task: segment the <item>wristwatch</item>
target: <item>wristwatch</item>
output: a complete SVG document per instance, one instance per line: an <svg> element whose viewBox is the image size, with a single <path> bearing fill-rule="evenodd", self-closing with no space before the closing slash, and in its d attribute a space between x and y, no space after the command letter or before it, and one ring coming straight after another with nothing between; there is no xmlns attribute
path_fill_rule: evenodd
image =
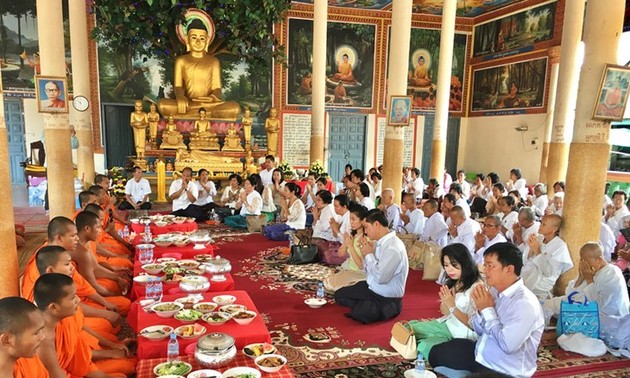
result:
<svg viewBox="0 0 630 378"><path fill-rule="evenodd" d="M448 310L450 314L454 314L455 308L456 307L450 307Z"/></svg>

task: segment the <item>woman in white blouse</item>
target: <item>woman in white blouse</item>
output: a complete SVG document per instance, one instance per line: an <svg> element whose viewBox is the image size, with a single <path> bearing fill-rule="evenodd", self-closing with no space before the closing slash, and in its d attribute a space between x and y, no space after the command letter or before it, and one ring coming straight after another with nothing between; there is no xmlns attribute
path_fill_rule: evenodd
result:
<svg viewBox="0 0 630 378"><path fill-rule="evenodd" d="M242 180L240 176L236 174L232 174L229 178L230 185L226 187L223 191L220 202L227 207L234 208L240 196Z"/></svg>
<svg viewBox="0 0 630 378"><path fill-rule="evenodd" d="M262 198L259 192L254 189L257 182L255 177L249 176L244 183L244 189L240 194L239 200L235 204L237 210L241 210L238 215L230 216L225 219L225 224L235 228L247 228L246 216L253 215L260 215L262 210Z"/></svg>
<svg viewBox="0 0 630 378"><path fill-rule="evenodd" d="M306 216L305 206L300 199L300 195L301 189L296 183L285 183L283 194L286 200L285 205L282 206L280 220L285 222L290 228L298 230L305 228Z"/></svg>
<svg viewBox="0 0 630 378"><path fill-rule="evenodd" d="M459 243L455 243L442 248L441 263L447 275L446 284L440 288L440 309L444 317L429 321L420 321L414 320L410 321L418 343L417 349L427 360L430 351L433 346L449 341L456 338L476 339L476 334L469 326L469 318L476 312L476 308L470 294L475 286L482 283L479 271L474 263L466 246Z"/></svg>

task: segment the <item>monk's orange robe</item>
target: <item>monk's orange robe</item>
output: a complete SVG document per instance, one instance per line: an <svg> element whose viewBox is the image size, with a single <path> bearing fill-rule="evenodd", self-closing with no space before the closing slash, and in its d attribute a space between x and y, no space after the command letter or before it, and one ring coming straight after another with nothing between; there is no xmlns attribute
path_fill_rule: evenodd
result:
<svg viewBox="0 0 630 378"><path fill-rule="evenodd" d="M74 221L76 221L76 217L78 216L78 214L85 210L81 209L79 209L73 214L71 219Z"/></svg>
<svg viewBox="0 0 630 378"><path fill-rule="evenodd" d="M47 370L41 361L38 356L30 358L19 358L14 365L14 369L13 378L48 378L49 374Z"/></svg>
<svg viewBox="0 0 630 378"><path fill-rule="evenodd" d="M121 255L125 255L130 253L129 249L111 236L107 233L103 231L100 236L96 242L100 245L103 245L107 249L114 253L116 253ZM110 219L108 211L105 210L107 209L105 206L104 211L103 224L104 226L108 224Z"/></svg>
<svg viewBox="0 0 630 378"><path fill-rule="evenodd" d="M93 254L98 262L105 262L113 266L121 268L127 268L133 270L133 263L128 258L120 257L109 257L98 254L96 250L97 245L96 242L89 242L88 244L90 250ZM104 246L106 250L108 248Z"/></svg>

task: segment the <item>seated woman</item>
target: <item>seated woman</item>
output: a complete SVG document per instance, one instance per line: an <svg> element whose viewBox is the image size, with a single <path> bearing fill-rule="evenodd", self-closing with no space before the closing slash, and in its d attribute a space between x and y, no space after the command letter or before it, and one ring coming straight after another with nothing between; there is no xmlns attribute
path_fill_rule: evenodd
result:
<svg viewBox="0 0 630 378"><path fill-rule="evenodd" d="M368 211L375 208L375 204L373 200L369 197L369 186L365 183L360 183L355 189L354 194L355 192L355 197L358 203L365 207Z"/></svg>
<svg viewBox="0 0 630 378"><path fill-rule="evenodd" d="M338 272L329 276L323 281L326 291L330 292L334 292L340 288L353 285L358 282L365 280L365 271L363 265L364 256L359 249L359 243L364 234L363 221L367 213L367 208L358 204L350 204L350 224L351 232L343 234L343 242L338 251L338 255L343 256L347 256L346 260L341 264L341 270Z"/></svg>
<svg viewBox="0 0 630 378"><path fill-rule="evenodd" d="M274 169L272 173L272 183L267 185L263 190L262 196L263 198L263 212L277 213L278 209L286 202L283 191L285 184L282 171L279 169Z"/></svg>
<svg viewBox="0 0 630 378"><path fill-rule="evenodd" d="M492 191L488 198L488 202L486 204L486 215L494 215L499 214L500 210L498 203L499 199L505 195L505 186L501 183L495 183L492 187Z"/></svg>
<svg viewBox="0 0 630 378"><path fill-rule="evenodd" d="M336 218L331 220L330 223L331 228L334 239L339 243L343 242L345 233L350 232L350 215L349 210L350 200L347 196L343 195L339 195L334 198L333 205L336 216Z"/></svg>
<svg viewBox="0 0 630 378"><path fill-rule="evenodd" d="M240 193L242 190L241 185L243 180L240 175L234 173L229 176L229 181L230 185L225 188L223 192L221 197L220 202L223 206L231 208L235 208L236 203L240 197Z"/></svg>
<svg viewBox="0 0 630 378"><path fill-rule="evenodd" d="M286 183L284 186L283 193L285 200L281 205L280 220L286 224L290 229L300 230L305 228L306 217L306 213L304 205L300 198L301 189L296 183Z"/></svg>
<svg viewBox="0 0 630 378"><path fill-rule="evenodd" d="M225 224L231 227L238 228L247 228L247 224L246 217L252 215L260 215L262 211L262 198L259 192L254 189L257 183L256 178L251 175L245 180L244 189L241 193L238 201L236 202L235 207L240 210L240 214L225 218Z"/></svg>
<svg viewBox="0 0 630 378"><path fill-rule="evenodd" d="M442 249L441 262L447 276L446 284L440 288L441 311L444 316L438 319L429 321L410 321L418 343L417 350L427 359L433 346L449 341L455 338L476 339L476 333L469 327L469 318L477 311L471 297L473 287L482 283L479 272L469 253L467 247L459 243L446 246Z"/></svg>

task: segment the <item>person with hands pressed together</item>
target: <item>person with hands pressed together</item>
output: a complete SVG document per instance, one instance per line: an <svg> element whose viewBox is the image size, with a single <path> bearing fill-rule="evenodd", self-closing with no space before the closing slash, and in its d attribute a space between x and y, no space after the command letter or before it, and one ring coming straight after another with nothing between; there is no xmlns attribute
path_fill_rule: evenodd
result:
<svg viewBox="0 0 630 378"><path fill-rule="evenodd" d="M623 223L622 221L625 216L630 215L630 211L625 203L627 199L627 195L624 191L618 190L613 193L612 200L613 204L606 207L606 212L603 219L609 226L614 233L615 237L619 237L620 231L623 227Z"/></svg>
<svg viewBox="0 0 630 378"><path fill-rule="evenodd" d="M455 339L433 347L429 356L429 363L435 368L443 366L452 369L469 371L475 373L485 373L496 372L513 377L531 377L537 370L537 353L544 327L544 317L539 301L533 293L525 287L519 276L523 265L520 251L512 243L498 243L489 247L484 254L484 260L486 279L489 289L484 285L478 285L473 288L471 297L477 311L470 320L470 324L478 336L477 342L467 339Z"/></svg>
<svg viewBox="0 0 630 378"><path fill-rule="evenodd" d="M129 241L122 238L117 231L115 222L114 213L115 208L111 205L112 201L107 192L107 191L100 186L94 185L89 188L89 191L97 196L99 206L103 209L104 213L103 223L102 227L104 232L100 235L98 242L110 251L120 255L128 254L132 251L134 251L134 247Z"/></svg>
<svg viewBox="0 0 630 378"><path fill-rule="evenodd" d="M206 216L203 210L194 204L199 196L198 186L192 181L192 176L193 170L189 167L185 167L181 173L181 178L173 181L170 186L169 191L169 197L172 201L172 214L177 216L188 217L192 217L199 221L203 221Z"/></svg>
<svg viewBox="0 0 630 378"><path fill-rule="evenodd" d="M333 236L337 242L342 243L344 240L344 235L351 231L350 222L350 215L349 208L350 202L349 198L345 195L339 195L334 198L333 203L334 210L337 217L330 220L330 225Z"/></svg>
<svg viewBox="0 0 630 378"><path fill-rule="evenodd" d="M205 214L216 206L213 201L213 197L217 194L217 190L213 181L209 179L209 171L203 168L198 171L198 180L194 182L198 191L198 195L197 199L194 203L194 205L201 207Z"/></svg>
<svg viewBox="0 0 630 378"><path fill-rule="evenodd" d="M512 227L513 236L511 241L525 254L527 247L527 242L531 234L537 235L540 225L540 223L536 221L535 211L529 207L524 207L519 210L517 221ZM524 255L524 259L528 256Z"/></svg>
<svg viewBox="0 0 630 378"><path fill-rule="evenodd" d="M261 215L263 204L263 200L259 192L254 189L257 183L256 179L252 174L244 181L244 190L239 194L239 199L236 203L236 209L240 211L239 214L225 218L225 224L232 227L239 228L247 228L247 222L245 217L249 215Z"/></svg>
<svg viewBox="0 0 630 378"><path fill-rule="evenodd" d="M474 260L476 264L483 265L483 258L485 250L492 245L498 243L503 243L507 241L500 231L501 227L501 221L499 217L495 215L488 215L482 224L482 231L475 234Z"/></svg>
<svg viewBox="0 0 630 378"><path fill-rule="evenodd" d="M449 213L451 221L449 227L450 241L448 244L460 243L466 246L472 256L474 255L475 249L475 236L481 229L479 223L472 219L467 217L463 209L458 206L454 206Z"/></svg>
<svg viewBox="0 0 630 378"><path fill-rule="evenodd" d="M422 234L419 239L424 242L434 242L440 245L440 247L444 247L448 241L448 227L442 215L438 210L439 205L437 201L433 199L430 199L424 203L423 208L424 215L426 216L426 220Z"/></svg>
<svg viewBox="0 0 630 378"><path fill-rule="evenodd" d="M137 166L133 166L133 177L126 182L125 189L125 200L119 206L119 210L125 210L138 209L147 210L151 209L151 204L149 201L149 194L151 194L151 189L149 181L142 177L143 172L141 168Z"/></svg>

